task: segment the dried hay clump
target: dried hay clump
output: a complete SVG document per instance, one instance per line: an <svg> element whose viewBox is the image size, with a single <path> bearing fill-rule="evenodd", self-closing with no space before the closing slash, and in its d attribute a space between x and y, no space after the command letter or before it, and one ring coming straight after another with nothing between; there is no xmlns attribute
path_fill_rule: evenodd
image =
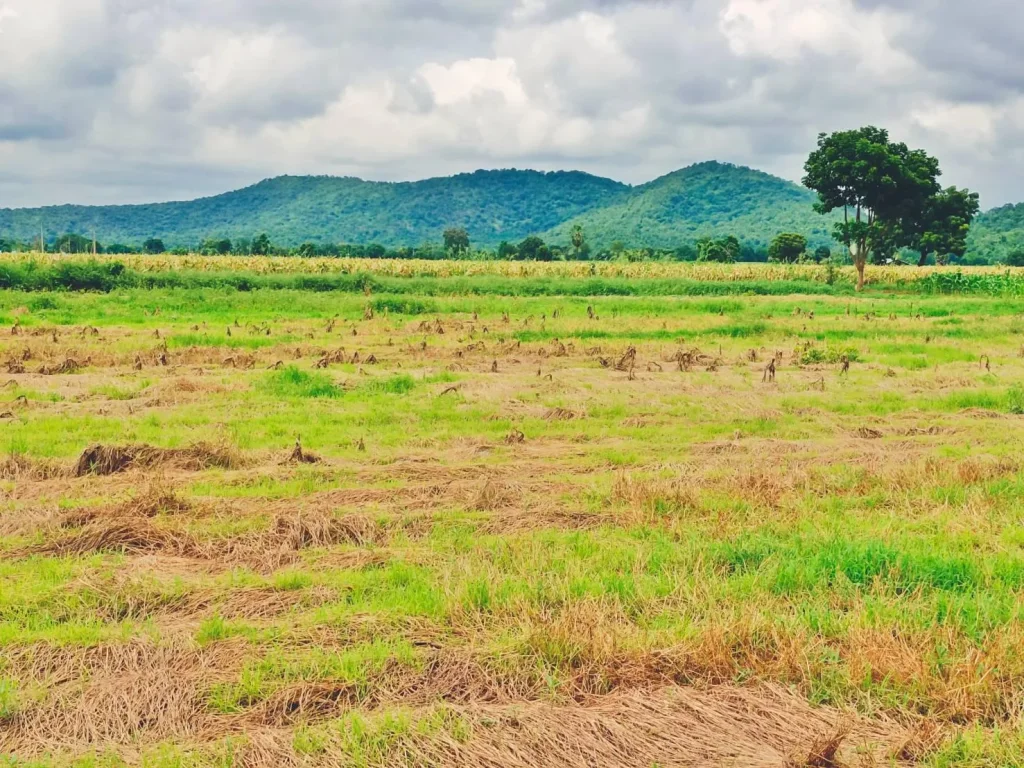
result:
<svg viewBox="0 0 1024 768"><path fill-rule="evenodd" d="M834 709L814 708L794 694L766 686L750 689L723 686L704 689L672 687L590 698L580 705L468 697L469 705L462 705L463 696L446 697L452 712L471 733L471 738L457 738L446 731L413 729L390 742L379 756L380 766L457 766L461 768L535 768L647 768L658 765L692 768L715 765L775 768L786 766L888 765L887 753L902 731L895 723L851 718L848 735L833 749L833 737L842 714ZM277 724L291 724L300 712L324 720L324 709L344 709L349 692L340 686L317 685L289 692L276 703ZM325 745L328 754L345 747L331 735Z"/></svg>
<svg viewBox="0 0 1024 768"><path fill-rule="evenodd" d="M57 477L64 473L64 469L55 463L38 460L32 460L20 454L10 454L0 462L0 480L17 480L21 479L42 480L49 480Z"/></svg>
<svg viewBox="0 0 1024 768"><path fill-rule="evenodd" d="M841 768L841 764L838 760L838 754L843 743L849 735L849 728L841 725L836 727L831 733L816 738L811 744L807 754L792 758L787 762L787 768Z"/></svg>
<svg viewBox="0 0 1024 768"><path fill-rule="evenodd" d="M275 522L271 539L278 547L294 551L315 547L327 547L339 544L352 544L362 546L377 542L381 539L381 528L376 522L366 517L353 515L342 517L308 515L296 517L280 516Z"/></svg>
<svg viewBox="0 0 1024 768"><path fill-rule="evenodd" d="M195 737L209 721L203 701L203 685L238 654L238 648L209 652L172 646L156 647L139 641L116 645L103 645L87 649L31 649L33 657L21 660L36 668L40 683L46 683L48 696L43 700L20 709L0 728L0 753L11 752L26 756L77 748L83 750L136 743L152 743L169 738ZM87 677L79 677L87 669Z"/></svg>
<svg viewBox="0 0 1024 768"><path fill-rule="evenodd" d="M543 418L548 421L572 421L586 418L584 413L558 407L547 410Z"/></svg>
<svg viewBox="0 0 1024 768"><path fill-rule="evenodd" d="M149 468L157 466L170 466L189 471L198 471L214 467L233 468L240 464L237 454L230 448L203 443L198 443L190 447L179 449L167 449L144 445L113 446L95 445L85 449L72 473L77 477L92 475L106 476L138 468Z"/></svg>
<svg viewBox="0 0 1024 768"><path fill-rule="evenodd" d="M308 514L297 516L281 515L277 517L270 529L244 540L226 540L209 552L224 560L245 563L262 570L272 570L295 561L300 551L311 548L324 548L340 545L368 546L386 543L388 534L384 526L376 521L364 516L350 515L339 517L321 514Z"/></svg>
<svg viewBox="0 0 1024 768"><path fill-rule="evenodd" d="M190 379L182 378L178 378L171 384L172 388L177 391L191 393L203 391L204 387L200 384Z"/></svg>
<svg viewBox="0 0 1024 768"><path fill-rule="evenodd" d="M470 509L481 511L488 511L509 507L522 497L522 489L514 484L499 482L487 479L472 495L468 503Z"/></svg>
<svg viewBox="0 0 1024 768"><path fill-rule="evenodd" d="M301 445L301 441L297 438L295 446L286 463L295 464L318 464L322 462L322 458L308 451L304 451Z"/></svg>
<svg viewBox="0 0 1024 768"><path fill-rule="evenodd" d="M71 374L75 373L83 367L79 362L72 358L68 358L59 364L47 365L43 365L39 370L40 375L52 375Z"/></svg>
<svg viewBox="0 0 1024 768"><path fill-rule="evenodd" d="M30 549L27 554L76 555L89 554L97 552L145 553L161 552L181 556L201 556L201 549L192 536L184 532L160 528L145 520L122 519L97 521L87 525L78 532L56 540L39 545Z"/></svg>
<svg viewBox="0 0 1024 768"><path fill-rule="evenodd" d="M104 507L88 507L72 510L63 515L61 522L62 527L67 528L84 526L100 520L153 518L161 514L184 514L194 510L194 505L189 501L178 496L173 489L157 481L142 493L116 505Z"/></svg>

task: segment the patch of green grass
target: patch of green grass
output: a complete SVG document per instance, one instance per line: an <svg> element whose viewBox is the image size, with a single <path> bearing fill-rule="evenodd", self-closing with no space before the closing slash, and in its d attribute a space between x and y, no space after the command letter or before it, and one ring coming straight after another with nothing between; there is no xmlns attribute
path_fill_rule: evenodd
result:
<svg viewBox="0 0 1024 768"><path fill-rule="evenodd" d="M1006 397L1006 408L1007 412L1016 415L1024 415L1024 389L1019 385L1015 385L1008 390Z"/></svg>
<svg viewBox="0 0 1024 768"><path fill-rule="evenodd" d="M225 334L213 333L197 333L175 334L167 337L168 348L177 349L197 347L222 347L228 349L260 349L293 342L294 338L290 336L262 336L245 335L245 330L238 329L230 337Z"/></svg>
<svg viewBox="0 0 1024 768"><path fill-rule="evenodd" d="M372 679L394 664L413 665L417 663L417 654L411 643L397 638L389 638L362 644L340 651L316 650L295 654L272 650L245 666L236 682L215 684L209 691L208 704L215 711L225 713L239 712L263 700L284 685L296 682L331 682L343 687L351 687L351 695L356 701L369 694Z"/></svg>
<svg viewBox="0 0 1024 768"><path fill-rule="evenodd" d="M266 375L259 385L262 391L279 398L334 398L341 397L344 391L326 374L301 370L297 366L291 365L280 370L272 372Z"/></svg>
<svg viewBox="0 0 1024 768"><path fill-rule="evenodd" d="M18 683L15 680L4 677L0 677L0 726L15 715L21 707L21 702Z"/></svg>
<svg viewBox="0 0 1024 768"><path fill-rule="evenodd" d="M414 379L408 375L403 374L385 378L373 379L369 381L360 388L366 392L374 394L392 394L401 395L406 394L415 389L416 383Z"/></svg>
<svg viewBox="0 0 1024 768"><path fill-rule="evenodd" d="M90 395L103 397L109 400L120 401L124 401L133 400L139 397L151 384L151 380L145 379L136 383L132 386L123 388L112 384L95 387L90 390Z"/></svg>

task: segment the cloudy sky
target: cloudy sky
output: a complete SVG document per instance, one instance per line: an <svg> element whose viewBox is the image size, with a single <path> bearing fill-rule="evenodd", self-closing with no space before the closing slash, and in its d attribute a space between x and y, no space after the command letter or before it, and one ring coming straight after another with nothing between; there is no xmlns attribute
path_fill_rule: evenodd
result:
<svg viewBox="0 0 1024 768"><path fill-rule="evenodd" d="M0 0L0 207L78 202L105 203L183 199L239 187L277 174L344 174L384 180L412 179L484 168L582 169L637 184L696 161L716 159L749 165L796 180L818 132L875 123L940 157L947 182L980 190L984 207L1024 200L1024 2L1017 0L381 0Z"/></svg>

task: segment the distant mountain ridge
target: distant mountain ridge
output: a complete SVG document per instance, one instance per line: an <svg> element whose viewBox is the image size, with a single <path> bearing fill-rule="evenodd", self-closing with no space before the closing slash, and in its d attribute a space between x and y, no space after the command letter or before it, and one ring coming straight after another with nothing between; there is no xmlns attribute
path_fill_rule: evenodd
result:
<svg viewBox="0 0 1024 768"><path fill-rule="evenodd" d="M504 240L514 243L533 233L559 244L567 244L574 225L582 226L589 244L599 249L618 241L632 247L674 248L705 236L735 235L745 243L764 246L779 232L800 232L814 245L831 243L831 220L813 212L814 193L790 181L746 167L710 161L677 170L638 187L578 171L488 170L410 182L378 182L349 177L313 176L279 176L239 190L189 201L136 205L100 206L66 205L27 209L0 209L0 238L28 241L38 237L41 225L49 238L68 232L95 235L101 242L138 244L150 237L160 237L168 247L194 245L210 237L240 238L266 232L277 245L295 246L302 242L380 244L391 247L438 243L446 226L465 227L474 245L493 247ZM1002 206L980 216L971 234L972 250L1001 254L1024 246L1024 206Z"/></svg>
<svg viewBox="0 0 1024 768"><path fill-rule="evenodd" d="M168 246L193 244L208 237L249 237L264 231L277 243L284 245L312 242L380 243L390 247L440 241L445 226L465 226L475 244L492 244L545 232L563 221L619 198L631 188L626 184L576 171L549 172L505 170L485 171L413 182L373 182L350 177L279 176L233 192L191 201L121 206L86 206L68 205L29 209L0 209L0 236L22 240L37 238L41 224L50 234L69 232L92 233L103 242L139 242L149 237L160 237Z"/></svg>

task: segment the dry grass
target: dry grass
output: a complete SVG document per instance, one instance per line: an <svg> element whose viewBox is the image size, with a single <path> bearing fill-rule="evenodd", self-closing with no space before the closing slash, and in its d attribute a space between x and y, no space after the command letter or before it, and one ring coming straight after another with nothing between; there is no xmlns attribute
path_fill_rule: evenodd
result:
<svg viewBox="0 0 1024 768"><path fill-rule="evenodd" d="M745 336L761 322L789 338L811 314L788 311L778 326L723 299L694 314L693 329L668 319L633 316L634 340L603 306L589 318L569 300L537 301L531 316L509 307L509 320L455 316L392 320L379 309L363 320L275 319L272 333L304 340L229 350L218 345L163 348L178 330L103 329L101 337L75 331L73 350L25 331L0 356L23 365L11 380L29 396L3 405L18 417L0 429L62 418L124 419L124 435L86 449L77 463L37 458L60 450L14 452L0 463L0 551L19 567L40 569L36 594L0 603L4 619L50 639L85 614L103 624L105 640L10 642L0 672L27 692L0 728L0 749L25 757L110 749L136 764L146 746L162 740L196 752L198 765L216 764L216 750L230 737L236 766L346 765L357 762L345 723L356 716L370 729L359 758L364 766L563 766L567 768L668 765L875 766L927 761L959 725L1008 726L1022 709L1019 626L983 604L990 572L1015 556L1018 421L997 407L928 411L925 398L1002 392L1010 378L1001 352L993 351L998 386L980 378L976 359L942 373L906 369L868 349L839 386L837 367L800 372L792 358ZM309 371L323 359L346 396L335 403L288 404L248 434L245 453L221 444L165 449L201 435L242 434L260 378L281 361ZM805 584L781 567L788 556L834 541L866 542L897 559L860 581L840 569ZM923 567L958 567L970 542L981 565L974 582L940 589L906 579L901 546L941 541ZM284 658L302 672L269 677L224 711L211 704L212 686L236 686L264 658ZM355 658L353 672L334 676L302 665L375 642L409 644L383 664ZM143 420L182 413L187 406L214 415L209 430L156 434ZM363 402L362 385L376 372L413 378L412 392ZM396 711L415 719L445 713L445 727L396 729ZM308 728L323 736L322 752L300 756L292 744ZM572 335L581 326L609 333L603 351ZM269 321L230 326L235 337L265 336ZM542 321L561 338L518 342L514 333L543 334ZM876 410L848 392L894 397ZM759 381L769 359L777 359L777 379L770 388ZM810 705L811 699L857 704L860 711ZM38 374L71 358L88 367ZM323 458L300 446L285 456L299 431ZM944 619L919 624L943 600Z"/></svg>
<svg viewBox="0 0 1024 768"><path fill-rule="evenodd" d="M189 471L199 471L213 467L232 468L240 464L236 451L228 447L202 443L181 449L167 449L144 445L115 446L93 445L84 451L72 471L76 478L92 474L102 476L115 474L133 469L150 469L156 467L172 467Z"/></svg>
<svg viewBox="0 0 1024 768"><path fill-rule="evenodd" d="M677 766L743 765L753 768L842 765L853 767L889 764L906 732L896 723L867 720L834 710L810 708L800 697L773 687L746 689L725 686L702 689L667 688L596 698L579 705L561 706L548 703L512 704L482 704L448 707L443 711L460 723L467 735L459 737L447 731L429 734L412 731L363 756L368 766L457 766L461 768L533 768L541 765L556 768L649 768L654 765ZM252 765L292 765L298 758L291 750L286 730L262 730L251 755ZM343 747L340 739L327 733L324 757L331 759ZM325 698L330 702L341 693L330 691L302 700L312 710ZM426 717L431 710L413 710L413 716ZM844 738L836 743L837 726L843 728Z"/></svg>

